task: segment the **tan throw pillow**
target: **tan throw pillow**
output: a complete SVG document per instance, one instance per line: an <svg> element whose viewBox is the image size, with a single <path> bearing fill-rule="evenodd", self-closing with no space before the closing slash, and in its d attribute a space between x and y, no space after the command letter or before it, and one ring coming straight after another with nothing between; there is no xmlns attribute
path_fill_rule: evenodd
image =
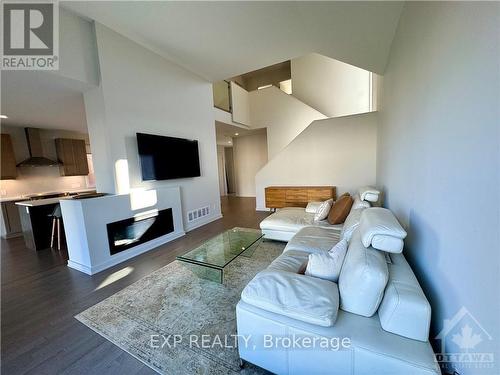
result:
<svg viewBox="0 0 500 375"><path fill-rule="evenodd" d="M300 267L297 272L299 274L304 275L307 267L308 261L305 261Z"/></svg>
<svg viewBox="0 0 500 375"><path fill-rule="evenodd" d="M327 221L332 225L336 224L340 224L344 222L348 215L350 211L353 201L352 197L349 195L343 195L336 201L334 203L328 215Z"/></svg>

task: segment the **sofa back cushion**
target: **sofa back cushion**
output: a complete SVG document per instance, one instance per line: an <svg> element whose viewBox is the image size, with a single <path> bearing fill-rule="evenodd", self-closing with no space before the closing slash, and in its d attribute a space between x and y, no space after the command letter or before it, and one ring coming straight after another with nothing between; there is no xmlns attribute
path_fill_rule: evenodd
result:
<svg viewBox="0 0 500 375"><path fill-rule="evenodd" d="M371 206L370 202L363 200L362 201L358 192L357 194L355 194L353 198L354 200L353 204L352 209L367 208L371 207Z"/></svg>
<svg viewBox="0 0 500 375"><path fill-rule="evenodd" d="M365 247L371 246L379 250L394 253L398 253L402 252L404 243L403 241L407 234L391 211L385 208L376 207L374 208L369 208L364 210L361 216L359 227L361 235L361 239Z"/></svg>
<svg viewBox="0 0 500 375"><path fill-rule="evenodd" d="M358 227L360 222L361 215L364 209L365 208L360 208L354 209L354 205L350 212L345 221L340 234L340 239L344 239L349 242L354 232Z"/></svg>
<svg viewBox="0 0 500 375"><path fill-rule="evenodd" d="M341 272L338 283L340 295L340 309L360 315L370 317L376 312L383 297L389 274L385 257L383 253L370 247L366 248L361 241L359 228L353 234L348 249Z"/></svg>
<svg viewBox="0 0 500 375"><path fill-rule="evenodd" d="M334 202L329 212L327 219L330 224L334 225L343 223L347 217L351 209L353 202L352 196L348 195L342 195L338 200Z"/></svg>
<svg viewBox="0 0 500 375"><path fill-rule="evenodd" d="M380 191L376 188L372 186L365 186L358 189L358 192L360 196L361 200L368 201L374 203L378 201L379 199Z"/></svg>
<svg viewBox="0 0 500 375"><path fill-rule="evenodd" d="M402 254L390 254L392 263L388 265L389 271L389 280L378 312L382 328L387 331L406 337L417 340L424 341L428 341L431 315L431 307L422 290L414 274L406 260Z"/></svg>

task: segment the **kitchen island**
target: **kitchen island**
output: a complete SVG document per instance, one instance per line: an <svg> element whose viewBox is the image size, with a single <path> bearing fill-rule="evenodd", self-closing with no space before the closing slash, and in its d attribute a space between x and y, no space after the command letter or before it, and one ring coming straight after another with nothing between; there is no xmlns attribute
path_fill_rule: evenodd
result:
<svg viewBox="0 0 500 375"><path fill-rule="evenodd" d="M39 251L50 247L52 228L52 219L51 215L61 200L71 199L79 193L56 193L54 194L47 194L47 199L43 196L39 196L35 199L20 201L14 203L18 206L23 235L26 247L30 249ZM87 190L81 193L88 193L91 192ZM61 233L65 232L61 228Z"/></svg>

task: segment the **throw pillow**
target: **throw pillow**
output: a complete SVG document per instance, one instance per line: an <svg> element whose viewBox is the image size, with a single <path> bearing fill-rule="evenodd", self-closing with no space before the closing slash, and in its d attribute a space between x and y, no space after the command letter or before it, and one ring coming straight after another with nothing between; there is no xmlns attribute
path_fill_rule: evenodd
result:
<svg viewBox="0 0 500 375"><path fill-rule="evenodd" d="M351 209L353 202L353 198L349 195L343 195L333 204L329 212L328 217L328 222L333 225L343 223L347 217Z"/></svg>
<svg viewBox="0 0 500 375"><path fill-rule="evenodd" d="M317 213L317 212L319 208L323 202L309 202L306 207L305 209L306 213L310 213L314 214Z"/></svg>
<svg viewBox="0 0 500 375"><path fill-rule="evenodd" d="M337 282L339 277L344 259L347 251L348 245L346 240L341 240L329 251L326 253L317 253L311 254L310 253L305 272L306 275L332 281Z"/></svg>
<svg viewBox="0 0 500 375"><path fill-rule="evenodd" d="M297 272L299 274L304 275L307 267L308 261L305 261L300 267Z"/></svg>
<svg viewBox="0 0 500 375"><path fill-rule="evenodd" d="M325 201L324 201L317 210L315 215L314 218L315 221L318 221L326 219L329 214L330 211L333 204L333 199L329 199Z"/></svg>

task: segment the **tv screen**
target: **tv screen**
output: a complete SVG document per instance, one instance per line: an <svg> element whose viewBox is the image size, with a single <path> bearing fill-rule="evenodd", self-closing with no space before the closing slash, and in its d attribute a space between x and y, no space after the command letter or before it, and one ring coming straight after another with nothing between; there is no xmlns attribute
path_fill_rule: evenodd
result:
<svg viewBox="0 0 500 375"><path fill-rule="evenodd" d="M200 171L198 142L194 140L154 135L141 133L137 133L138 153L139 153L142 175L142 180L163 180L194 177L201 176Z"/></svg>

